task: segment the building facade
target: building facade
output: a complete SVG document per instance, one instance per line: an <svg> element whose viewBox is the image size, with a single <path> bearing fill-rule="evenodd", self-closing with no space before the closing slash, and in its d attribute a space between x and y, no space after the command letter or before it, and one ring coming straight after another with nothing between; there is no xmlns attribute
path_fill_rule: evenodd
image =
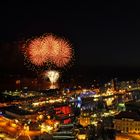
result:
<svg viewBox="0 0 140 140"><path fill-rule="evenodd" d="M138 112L127 111L123 111L121 112L117 115L115 116L114 123L114 129L121 132L122 133L138 133L136 134L140 133L140 113Z"/></svg>

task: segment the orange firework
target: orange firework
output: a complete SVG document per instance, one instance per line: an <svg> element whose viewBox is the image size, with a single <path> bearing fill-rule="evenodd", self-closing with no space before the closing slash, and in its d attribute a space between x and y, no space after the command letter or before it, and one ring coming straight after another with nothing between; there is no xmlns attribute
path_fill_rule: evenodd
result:
<svg viewBox="0 0 140 140"><path fill-rule="evenodd" d="M32 40L29 44L29 45L26 50L27 52L27 56L31 62L32 63L35 65L40 66L44 65L44 63L48 60L48 56L47 52L48 54L48 49L45 43L41 38L39 38Z"/></svg>
<svg viewBox="0 0 140 140"><path fill-rule="evenodd" d="M69 44L65 41L61 39L60 38L56 47L55 47L52 53L52 57L51 58L54 64L58 67L63 67L64 66L71 60L72 56L72 50L69 46Z"/></svg>
<svg viewBox="0 0 140 140"><path fill-rule="evenodd" d="M25 55L30 62L35 65L38 66L43 66L50 63L58 67L63 67L68 64L72 57L72 49L67 41L64 40L58 37L51 35L45 35L38 38L36 38L28 42L27 43L25 51Z"/></svg>
<svg viewBox="0 0 140 140"><path fill-rule="evenodd" d="M57 66L58 67L62 67L64 66L71 60L72 56L72 50L69 44L69 43L62 39L55 36L49 35L47 36L45 36L44 39L47 45L49 50L49 54L50 62Z"/></svg>

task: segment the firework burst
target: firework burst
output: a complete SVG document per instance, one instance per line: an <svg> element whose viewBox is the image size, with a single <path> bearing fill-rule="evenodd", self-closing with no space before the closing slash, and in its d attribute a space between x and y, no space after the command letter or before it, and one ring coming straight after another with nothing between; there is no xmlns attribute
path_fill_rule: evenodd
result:
<svg viewBox="0 0 140 140"><path fill-rule="evenodd" d="M65 41L61 39L59 39L59 42L58 40L57 44L53 49L51 57L52 62L58 67L63 67L64 66L71 60L72 56L72 50L68 43Z"/></svg>
<svg viewBox="0 0 140 140"><path fill-rule="evenodd" d="M44 36L27 41L27 44L26 42L24 50L25 58L26 58L34 65L38 67L47 66L49 64L55 65L57 67L63 67L69 63L72 58L72 56L73 52L71 47L68 42L61 38L57 37L53 35L42 35Z"/></svg>
<svg viewBox="0 0 140 140"><path fill-rule="evenodd" d="M50 78L49 79L52 84L55 83L56 83L60 76L59 72L55 70L47 70L49 71L45 71L43 74L44 79Z"/></svg>
<svg viewBox="0 0 140 140"><path fill-rule="evenodd" d="M29 44L27 48L26 49L26 56L31 62L33 64L37 66L41 66L45 64L44 63L48 60L48 56L47 54L48 50L47 46L46 46L44 41L40 38L36 38L38 39L31 40L28 44Z"/></svg>

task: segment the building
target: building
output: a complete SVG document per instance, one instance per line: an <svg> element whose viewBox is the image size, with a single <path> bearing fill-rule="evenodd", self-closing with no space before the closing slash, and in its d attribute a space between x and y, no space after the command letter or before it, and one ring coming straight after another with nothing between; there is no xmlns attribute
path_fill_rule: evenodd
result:
<svg viewBox="0 0 140 140"><path fill-rule="evenodd" d="M128 102L125 104L126 108L126 111L139 111L140 113L140 101L132 101Z"/></svg>
<svg viewBox="0 0 140 140"><path fill-rule="evenodd" d="M117 134L115 138L115 140L133 140L131 137L124 134Z"/></svg>
<svg viewBox="0 0 140 140"><path fill-rule="evenodd" d="M36 119L37 115L37 114L29 112L29 111L21 109L16 106L8 106L10 107L6 107L4 113L7 117L7 115L11 118L15 118L20 120L25 119Z"/></svg>
<svg viewBox="0 0 140 140"><path fill-rule="evenodd" d="M59 130L57 132L53 133L53 140L60 140L58 139L63 140L61 139L70 140L68 139L72 140L76 140L75 139L74 124L60 124L59 126Z"/></svg>
<svg viewBox="0 0 140 140"><path fill-rule="evenodd" d="M84 126L82 127L88 127L86 126L90 125L90 114L87 112L82 112L80 116L79 121L80 125Z"/></svg>
<svg viewBox="0 0 140 140"><path fill-rule="evenodd" d="M77 135L77 139L80 140L88 140L87 134L85 133L80 133Z"/></svg>
<svg viewBox="0 0 140 140"><path fill-rule="evenodd" d="M136 133L136 134L140 133L140 112L136 111L123 111L121 112L117 115L115 117L113 123L114 121L114 129L121 132L122 133Z"/></svg>

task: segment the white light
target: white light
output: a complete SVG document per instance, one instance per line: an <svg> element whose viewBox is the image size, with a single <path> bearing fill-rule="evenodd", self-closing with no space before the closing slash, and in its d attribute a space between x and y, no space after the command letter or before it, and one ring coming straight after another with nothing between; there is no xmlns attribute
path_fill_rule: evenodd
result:
<svg viewBox="0 0 140 140"><path fill-rule="evenodd" d="M51 84L56 83L59 78L59 76L60 76L58 71L52 70L48 70L50 71L46 71L44 74L45 77L48 77L51 83Z"/></svg>

